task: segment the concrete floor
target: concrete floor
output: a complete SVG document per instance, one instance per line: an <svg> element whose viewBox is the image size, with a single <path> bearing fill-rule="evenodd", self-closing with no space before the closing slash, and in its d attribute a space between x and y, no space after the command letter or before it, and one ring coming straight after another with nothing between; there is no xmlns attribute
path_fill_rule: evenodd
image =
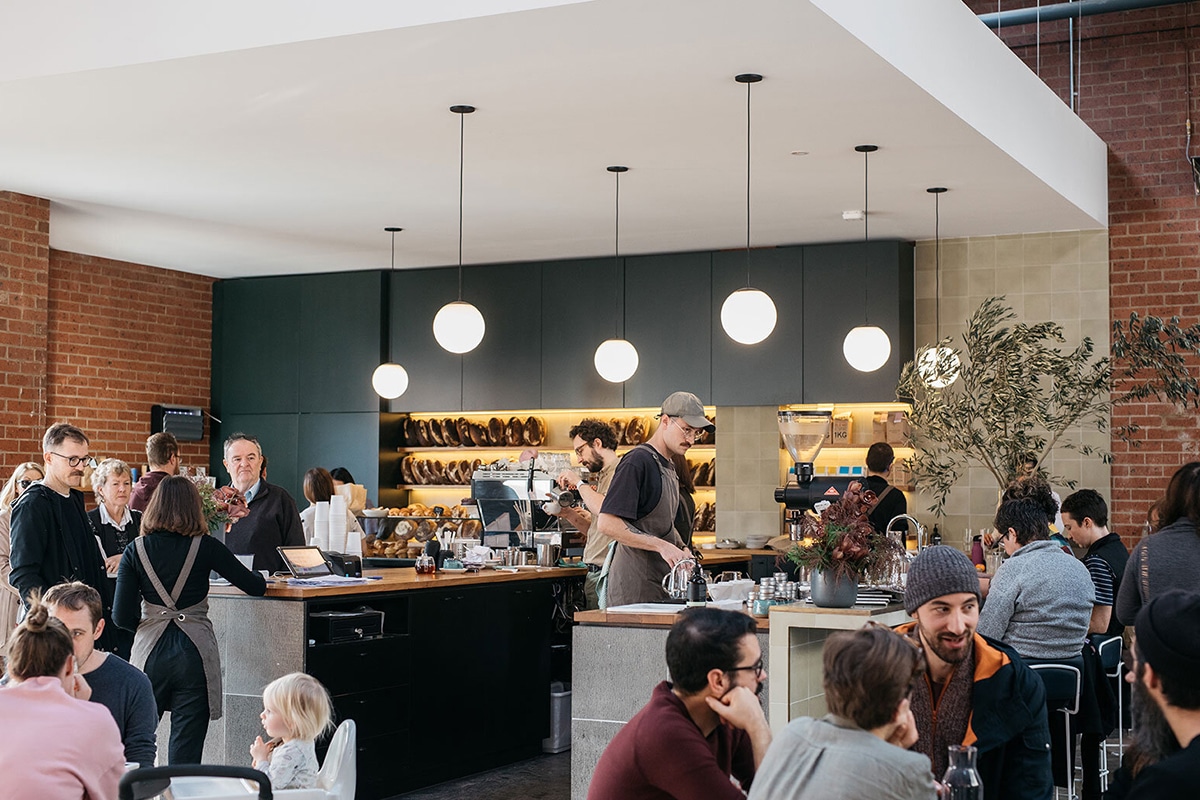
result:
<svg viewBox="0 0 1200 800"><path fill-rule="evenodd" d="M562 800L570 796L570 750L559 754L545 755L466 778L396 796L405 800L460 800L464 798L486 798L490 800Z"/></svg>

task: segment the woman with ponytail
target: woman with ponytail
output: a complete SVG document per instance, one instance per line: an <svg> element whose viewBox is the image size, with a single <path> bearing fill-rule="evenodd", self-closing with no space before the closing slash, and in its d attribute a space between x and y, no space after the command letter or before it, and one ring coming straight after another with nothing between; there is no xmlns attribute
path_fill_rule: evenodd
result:
<svg viewBox="0 0 1200 800"><path fill-rule="evenodd" d="M63 622L51 617L36 592L30 596L27 616L9 638L8 685L0 691L0 770L6 797L46 800L111 800L117 797L118 782L124 770L124 750L116 724L106 706L88 702L90 690L82 676L76 673L71 636Z"/></svg>

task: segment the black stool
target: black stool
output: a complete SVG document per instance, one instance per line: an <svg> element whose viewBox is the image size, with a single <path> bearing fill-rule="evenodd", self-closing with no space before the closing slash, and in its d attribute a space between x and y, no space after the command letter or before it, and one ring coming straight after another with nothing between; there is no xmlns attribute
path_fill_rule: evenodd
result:
<svg viewBox="0 0 1200 800"><path fill-rule="evenodd" d="M1027 663L1042 678L1046 691L1047 710L1049 714L1059 713L1062 717L1063 744L1066 768L1065 775L1065 784L1068 800L1074 800L1077 796L1074 790L1073 737L1071 731L1071 719L1080 712L1083 664L1082 656L1059 661L1038 661L1027 658ZM1051 725L1052 739L1056 738L1053 733L1055 726ZM1056 795L1058 782L1056 777Z"/></svg>

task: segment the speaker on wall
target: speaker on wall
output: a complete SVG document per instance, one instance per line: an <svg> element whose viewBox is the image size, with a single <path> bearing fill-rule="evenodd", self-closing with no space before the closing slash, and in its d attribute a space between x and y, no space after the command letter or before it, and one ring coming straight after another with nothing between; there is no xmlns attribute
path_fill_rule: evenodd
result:
<svg viewBox="0 0 1200 800"><path fill-rule="evenodd" d="M156 405L151 407L151 433L166 432L173 434L180 441L199 441L203 439L203 412L201 408L172 405Z"/></svg>

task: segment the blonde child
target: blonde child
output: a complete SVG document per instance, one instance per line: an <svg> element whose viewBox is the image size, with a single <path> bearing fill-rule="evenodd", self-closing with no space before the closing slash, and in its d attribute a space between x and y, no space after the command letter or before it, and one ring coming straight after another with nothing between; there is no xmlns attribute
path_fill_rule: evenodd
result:
<svg viewBox="0 0 1200 800"><path fill-rule="evenodd" d="M253 767L269 775L273 789L315 789L319 765L316 757L314 740L333 725L330 696L324 686L314 678L302 673L290 673L272 682L264 688L263 701L264 709L260 716L268 741L259 736L250 748Z"/></svg>

